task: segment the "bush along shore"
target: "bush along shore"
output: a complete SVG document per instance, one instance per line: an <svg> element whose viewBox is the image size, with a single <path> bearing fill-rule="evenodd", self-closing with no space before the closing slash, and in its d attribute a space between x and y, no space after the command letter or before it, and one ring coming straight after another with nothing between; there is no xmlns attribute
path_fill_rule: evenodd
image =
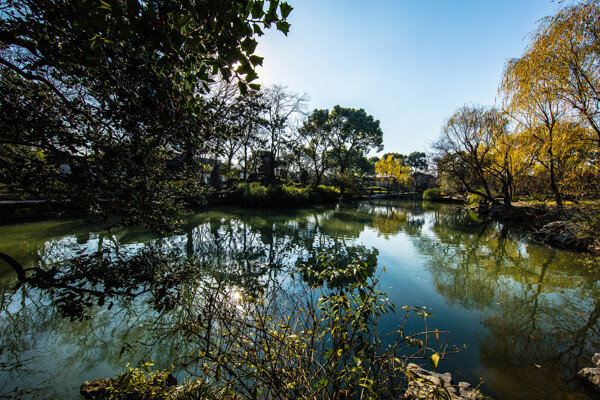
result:
<svg viewBox="0 0 600 400"><path fill-rule="evenodd" d="M82 398L92 400L108 399L119 400L135 399L156 400L243 400L243 398L224 388L217 388L210 383L200 378L185 381L182 385L177 385L177 380L169 370L150 372L135 368L131 368L126 372L112 379L101 379L81 384L80 393ZM396 399L417 400L494 400L484 395L477 388L466 382L455 383L450 373L437 373L423 368L411 362L407 367L407 386L403 395ZM593 382L587 377L589 368L579 374L587 373L584 378L587 382Z"/></svg>

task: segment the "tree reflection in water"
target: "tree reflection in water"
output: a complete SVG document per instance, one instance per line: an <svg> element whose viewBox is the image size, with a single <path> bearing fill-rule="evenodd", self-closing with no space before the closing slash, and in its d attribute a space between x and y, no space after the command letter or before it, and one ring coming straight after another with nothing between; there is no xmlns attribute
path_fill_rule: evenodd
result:
<svg viewBox="0 0 600 400"><path fill-rule="evenodd" d="M486 372L485 378L499 398L561 398L585 392L575 380L576 372L589 364L591 355L600 348L599 311L600 286L597 275L586 270L582 261L584 256L543 246L524 240L520 234L494 223L462 224L461 219L469 217L459 213L438 215L432 229L436 236L414 242L420 252L427 255L427 267L432 274L435 288L451 304L477 313L484 328L479 335L480 361Z"/></svg>
<svg viewBox="0 0 600 400"><path fill-rule="evenodd" d="M479 354L479 371L497 398L559 398L583 391L573 379L577 370L588 364L592 351L600 349L600 292L599 277L583 268L584 256L529 243L521 234L494 223L480 222L451 207L425 203L376 202L331 207L314 207L296 211L260 212L239 210L232 212L210 211L189 218L178 234L158 238L134 229L96 230L74 223L48 222L0 228L0 250L20 262L24 268L39 268L37 278L56 268L54 277L63 277L64 287L48 287L48 280L35 283L36 270L27 271L26 284L13 293L19 278L8 265L0 261L0 332L2 336L0 359L0 397L44 397L75 392L82 381L115 375L125 362L154 360L158 368L167 367L186 350L180 337L168 328L181 325L194 316L188 314L189 307L177 306L194 298L197 283L214 284L253 294L279 287L294 290L288 274L302 264L314 265L324 252L337 261L341 268L358 259L368 264L370 274L375 274L383 254L379 246L401 240L410 242L430 276L431 291L441 295L452 311L477 315L477 343L469 343ZM90 319L71 322L58 314L55 306L78 301L77 292L88 295L71 312L84 311ZM98 260L121 260L116 270ZM104 293L96 296L84 290L95 290ZM400 283L389 280L385 284L394 287ZM385 265L389 271L402 266ZM401 299L412 306L411 298ZM328 282L331 287L344 282ZM69 307L60 309L68 315Z"/></svg>
<svg viewBox="0 0 600 400"><path fill-rule="evenodd" d="M3 397L44 396L52 397L52 393L75 393L81 382L121 372L124 362L154 360L157 366L168 367L183 352L182 341L169 327L182 325L192 318L184 304L194 298L199 284L235 288L251 294L281 285L288 272L302 263L311 262L311 257L323 251L346 260L363 259L368 261L371 273L375 271L377 263L376 250L361 246L346 245L346 241L358 236L365 226L359 222L346 224L343 231L333 229L340 212L326 208L316 208L308 211L263 217L210 212L189 219L180 233L167 237L153 237L142 231L121 229L88 233L86 227L69 225L69 234L59 229L59 235L29 241L26 251L18 251L20 243L4 243L2 249L11 253L9 261L24 260L12 265L13 272L3 263L2 286L4 290L0 302L2 342L0 383ZM323 233L329 228L331 235Z"/></svg>

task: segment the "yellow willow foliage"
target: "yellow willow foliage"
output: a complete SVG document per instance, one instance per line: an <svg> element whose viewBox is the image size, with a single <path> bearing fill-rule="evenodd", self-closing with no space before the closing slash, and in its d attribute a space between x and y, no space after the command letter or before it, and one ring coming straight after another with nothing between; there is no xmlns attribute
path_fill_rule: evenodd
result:
<svg viewBox="0 0 600 400"><path fill-rule="evenodd" d="M600 146L600 0L589 0L573 6L563 8L555 15L542 20L537 30L532 36L532 41L527 50L525 56L530 65L530 73L537 75L542 75L553 95L568 104L572 111L594 131L596 145Z"/></svg>
<svg viewBox="0 0 600 400"><path fill-rule="evenodd" d="M379 160L375 165L375 170L377 178L381 181L387 182L389 187L394 184L407 185L410 181L410 166L405 166L401 159L394 159L393 155L389 155Z"/></svg>
<svg viewBox="0 0 600 400"><path fill-rule="evenodd" d="M534 159L529 143L522 132L511 132L503 130L492 136L488 156L489 162L486 168L487 172L509 185L515 185L520 179L525 174L529 171Z"/></svg>
<svg viewBox="0 0 600 400"><path fill-rule="evenodd" d="M523 153L533 155L534 159L529 172L532 177L543 180L552 162L557 184L562 193L577 197L596 194L600 186L600 174L598 162L598 151L591 144L594 140L594 132L581 124L565 122L559 122L554 128L552 136L545 136L548 131L544 126L538 126L522 132L521 137Z"/></svg>

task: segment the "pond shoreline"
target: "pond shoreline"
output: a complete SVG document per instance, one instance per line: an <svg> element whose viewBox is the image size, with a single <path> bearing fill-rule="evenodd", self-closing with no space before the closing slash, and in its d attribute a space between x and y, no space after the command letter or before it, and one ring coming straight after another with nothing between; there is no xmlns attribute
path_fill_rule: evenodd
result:
<svg viewBox="0 0 600 400"><path fill-rule="evenodd" d="M534 241L563 249L585 252L595 255L600 255L600 240L595 233L581 224L582 210L575 207L559 209L555 207L516 204L509 207L502 205L487 206L483 205L473 205L465 207L465 210L474 212L479 218L493 220L529 233Z"/></svg>
<svg viewBox="0 0 600 400"><path fill-rule="evenodd" d="M534 241L564 249L586 252L596 255L600 255L600 239L596 238L593 232L587 232L575 221L576 217L572 209L559 210L556 207L514 204L509 207L502 205L466 205L464 199L455 197L443 197L426 201L434 203L463 205L464 209L475 213L478 218L498 221L509 226L529 233ZM81 218L86 216L66 211L63 204L55 201L39 200L5 200L0 202L0 225L52 219L65 219ZM198 212L215 207L228 206L234 206L256 208L265 208L257 206L252 206L245 203L241 192L222 191L211 194L206 197L206 205L202 207L192 207L189 211ZM422 193L398 193L396 194L370 194L354 195L346 197L340 196L338 203L357 201L392 200L422 201ZM310 202L306 204L281 206L276 208L294 208L319 204L334 203L331 201L324 202Z"/></svg>

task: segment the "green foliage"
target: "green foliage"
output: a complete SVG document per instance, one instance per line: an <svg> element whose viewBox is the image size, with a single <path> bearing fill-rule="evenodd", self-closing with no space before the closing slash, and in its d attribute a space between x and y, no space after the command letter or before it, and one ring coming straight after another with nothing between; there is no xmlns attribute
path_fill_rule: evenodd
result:
<svg viewBox="0 0 600 400"><path fill-rule="evenodd" d="M171 371L169 370L163 370L152 372L148 372L148 366L154 365L151 363L144 363L141 368L128 368L128 371L109 381L106 388L107 392L104 398L108 400L136 400L140 399L157 400L168 400L173 399L172 391L168 390L168 377Z"/></svg>
<svg viewBox="0 0 600 400"><path fill-rule="evenodd" d="M101 398L107 400L213 400L236 399L235 395L225 388L218 388L203 379L196 379L185 382L179 387L175 387L176 381L171 375L171 370L161 370L150 372L149 367L153 363L144 363L138 368L128 368L127 372L121 374L115 378L100 381L104 390Z"/></svg>
<svg viewBox="0 0 600 400"><path fill-rule="evenodd" d="M357 172L353 170L348 169L340 173L336 176L335 183L340 190L343 194L357 194L360 190L360 178Z"/></svg>
<svg viewBox="0 0 600 400"><path fill-rule="evenodd" d="M380 127L380 122L369 115L362 109L344 108L336 105L332 111L315 109L300 129L300 133L307 145L303 150L316 169L316 183L318 184L324 172L329 169L337 168L342 175L346 170L353 168L364 171L370 171L374 166L364 155L371 150L383 150L383 133Z"/></svg>
<svg viewBox="0 0 600 400"><path fill-rule="evenodd" d="M483 205L488 204L488 200L481 196L476 194L470 194L467 199L467 203L470 205L476 205L474 204Z"/></svg>
<svg viewBox="0 0 600 400"><path fill-rule="evenodd" d="M309 197L311 202L316 203L333 202L338 200L340 196L340 192L339 189L332 186L319 185L317 186L310 186L310 193Z"/></svg>
<svg viewBox="0 0 600 400"><path fill-rule="evenodd" d="M287 35L289 24L286 19L293 8L283 1L241 0L224 0L202 3L201 7L194 2L129 0L87 1L73 0L11 0L2 3L1 19L3 52L0 56L0 131L0 183L12 185L34 196L68 202L69 209L100 216L125 225L144 225L158 232L170 229L182 211L181 196L169 183L194 175L193 167L173 172L166 163L177 154L186 154L185 164L190 167L193 152L206 149L219 130L215 120L216 112L206 97L215 81L226 80L238 83L238 91L244 96L257 77L255 68L261 65L262 58L254 54L257 44L256 37L263 35L263 29L274 27ZM71 173L60 172L58 165L69 165Z"/></svg>
<svg viewBox="0 0 600 400"><path fill-rule="evenodd" d="M248 184L242 183L237 187L243 191L243 195L244 205L256 207L287 206L294 206L332 201L338 200L339 192L336 188L321 185L317 186L310 186L301 188L291 185L274 185L264 186L257 182Z"/></svg>
<svg viewBox="0 0 600 400"><path fill-rule="evenodd" d="M183 384L182 390L176 394L174 400L234 400L239 398L225 388L217 388L212 384L202 379L195 379Z"/></svg>
<svg viewBox="0 0 600 400"><path fill-rule="evenodd" d="M252 206L258 206L256 205L266 204L268 193L268 189L264 186L257 182L252 182L254 183L246 184L243 183L239 185L240 189L244 190L243 195L243 199L245 204Z"/></svg>
<svg viewBox="0 0 600 400"><path fill-rule="evenodd" d="M425 190L423 194L423 200L436 200L441 198L442 194L441 189L437 188L430 188L432 189Z"/></svg>
<svg viewBox="0 0 600 400"><path fill-rule="evenodd" d="M410 166L413 171L426 171L428 167L427 156L424 152L411 152L406 159L406 163Z"/></svg>

